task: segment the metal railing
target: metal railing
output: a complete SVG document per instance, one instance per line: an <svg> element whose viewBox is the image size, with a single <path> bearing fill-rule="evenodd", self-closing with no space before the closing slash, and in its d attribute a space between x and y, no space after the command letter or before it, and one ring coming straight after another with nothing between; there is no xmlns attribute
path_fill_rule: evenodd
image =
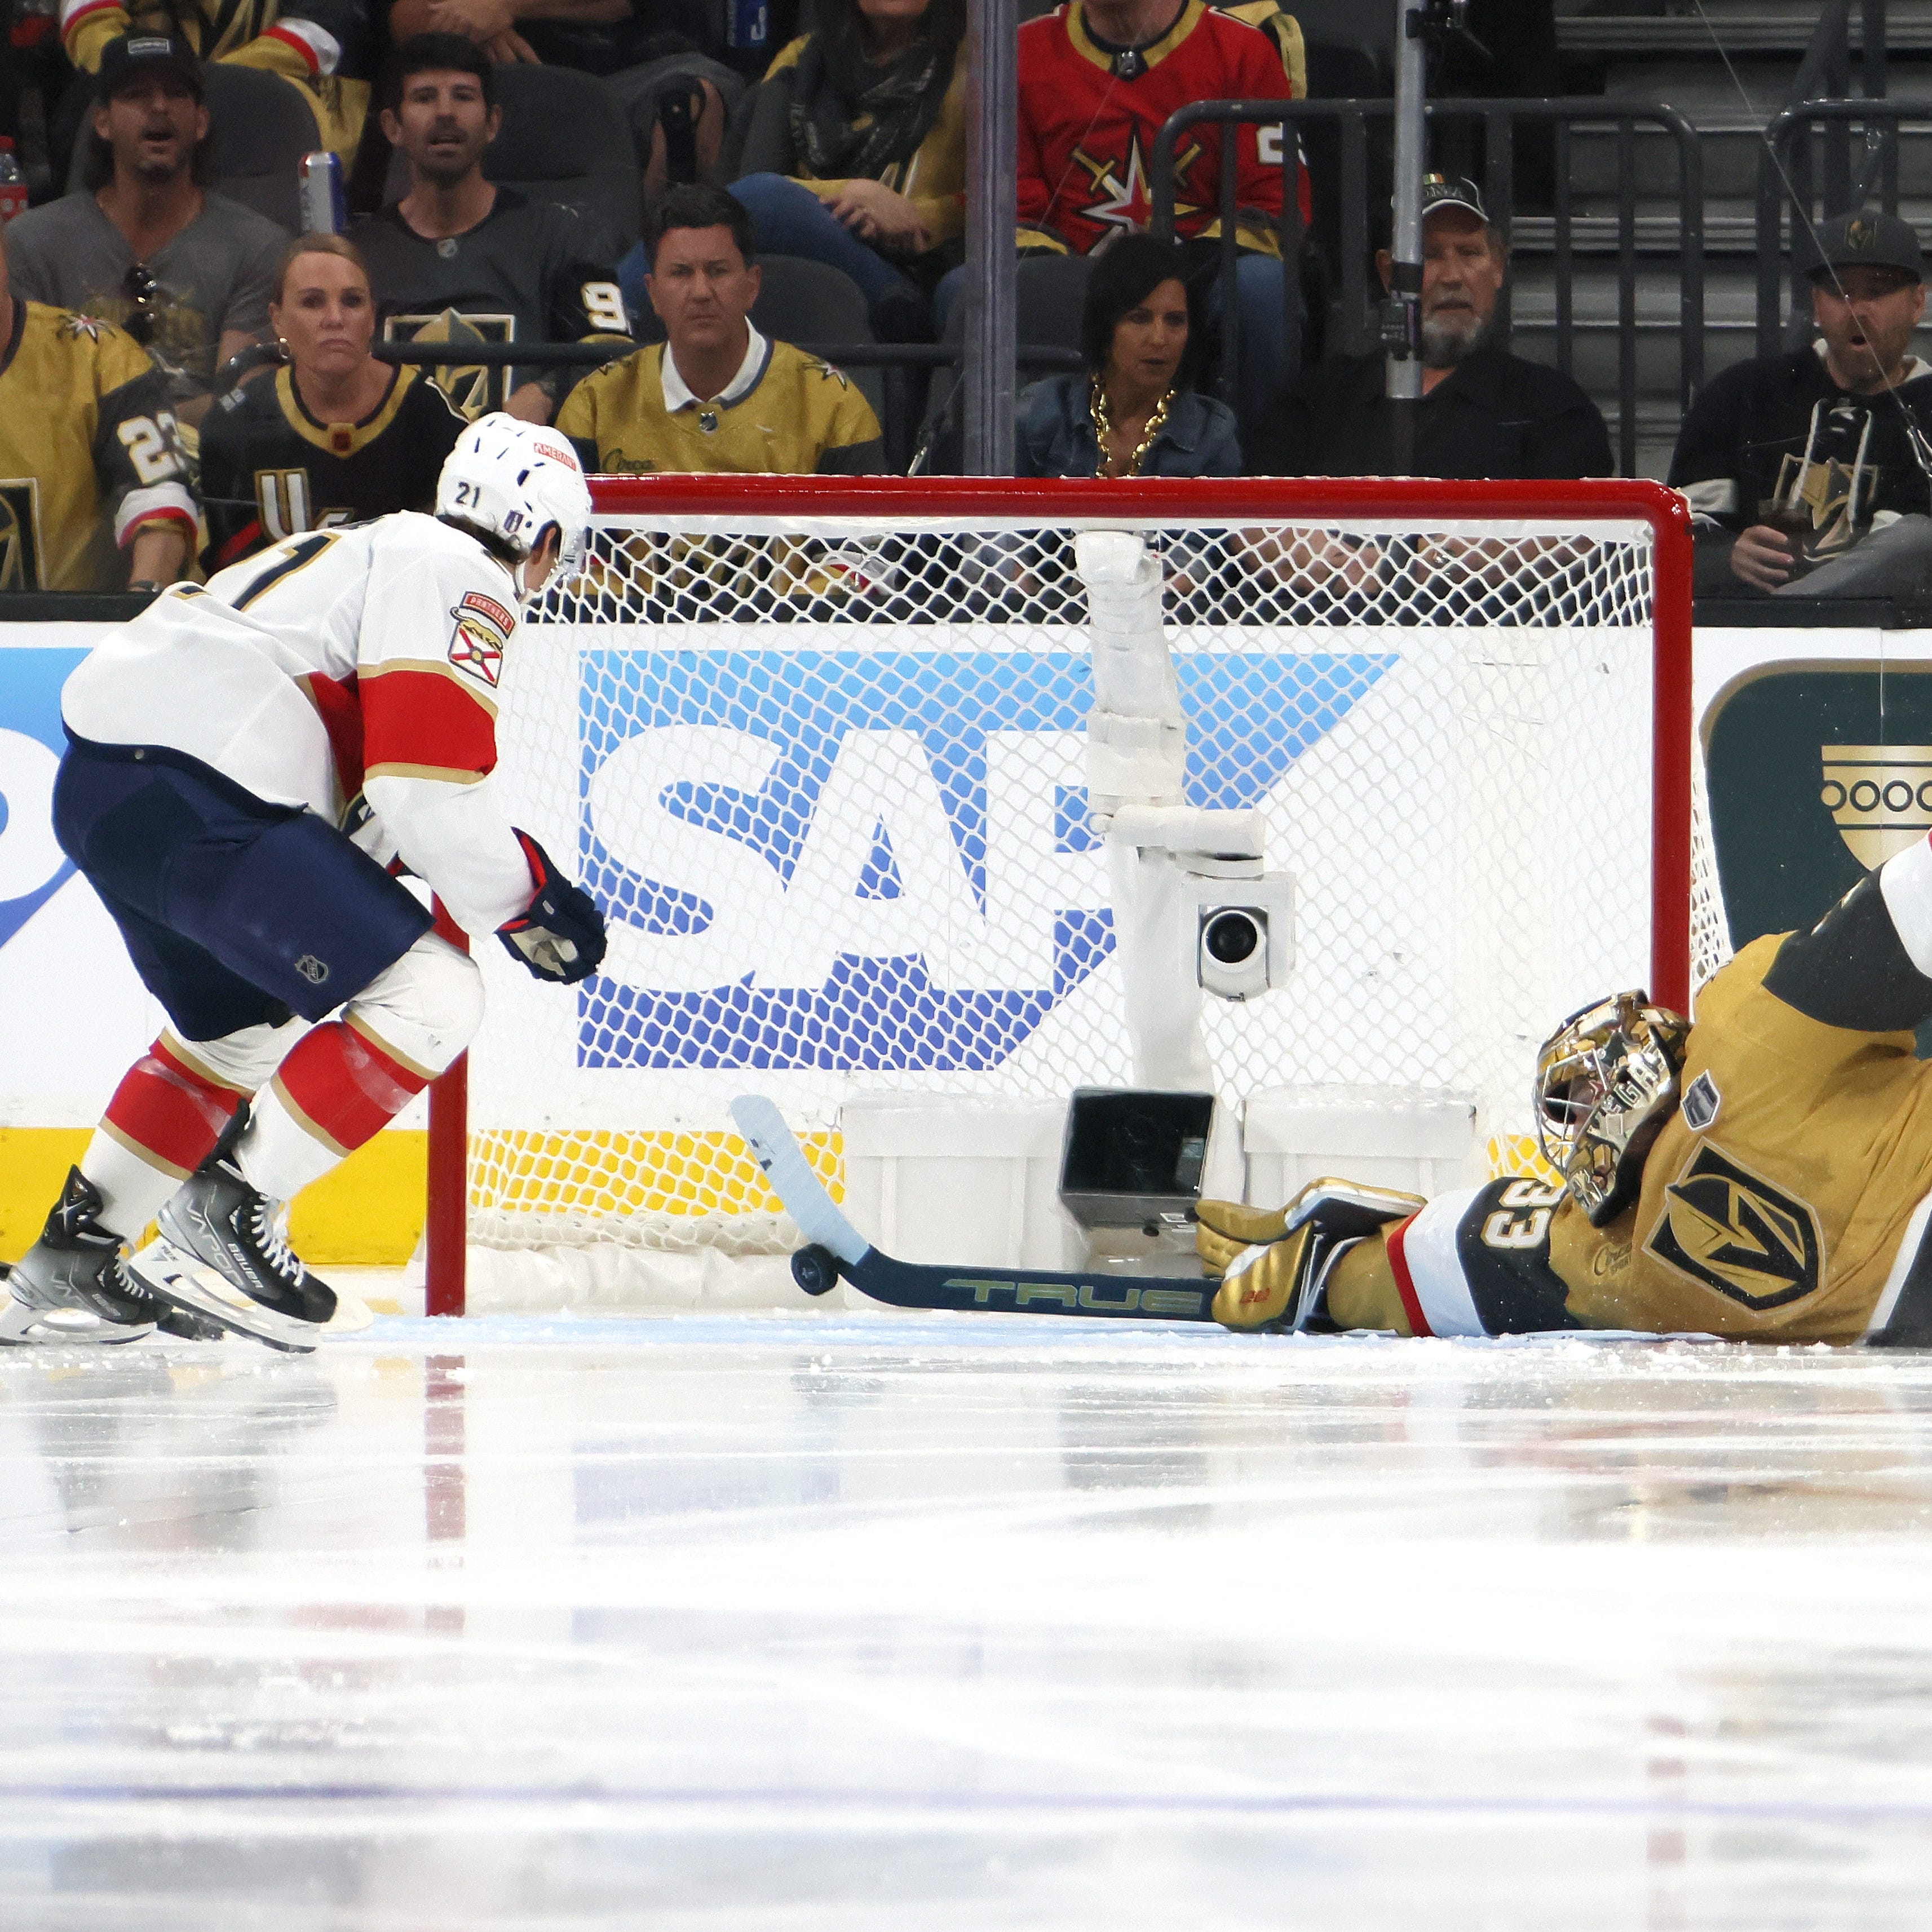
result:
<svg viewBox="0 0 1932 1932"><path fill-rule="evenodd" d="M794 345L842 369L878 368L883 375L881 423L888 470L904 474L911 459L921 426L912 400L910 376L914 370L961 369L966 354L962 344L802 342ZM380 360L432 367L546 367L586 368L600 367L651 344L610 338L567 344L376 343L370 351ZM1085 366L1079 352L1066 348L1021 344L1016 356L1020 368L1045 373L1079 370Z"/></svg>
<svg viewBox="0 0 1932 1932"><path fill-rule="evenodd" d="M1811 316L1804 238L1811 224L1825 216L1873 203L1894 214L1900 205L1898 139L1904 124L1913 122L1932 136L1932 100L1814 99L1801 100L1782 110L1769 123L1758 170L1755 237L1756 250L1756 353L1768 356L1810 334ZM1856 158L1850 136L1856 129L1864 137Z"/></svg>
<svg viewBox="0 0 1932 1932"><path fill-rule="evenodd" d="M1672 240L1678 259L1679 406L1687 406L1703 374L1705 284L1702 154L1697 132L1683 114L1667 105L1587 96L1543 99L1470 99L1430 104L1432 124L1474 122L1484 131L1485 194L1492 220L1508 246L1516 229L1514 164L1518 124L1549 124L1556 148L1551 236L1556 365L1568 374L1573 367L1576 328L1573 280L1580 220L1570 182L1573 137L1580 131L1613 135L1617 148L1613 242L1616 267L1619 464L1623 474L1636 472L1638 220L1635 146L1640 128L1660 131L1677 154L1677 220ZM1374 224L1369 182L1369 122L1390 118L1393 103L1372 100L1203 101L1177 111L1159 133L1151 164L1154 231L1172 238L1174 232L1174 154L1181 136L1197 125L1219 125L1222 387L1225 399L1238 358L1239 324L1234 295L1237 130L1246 124L1299 129L1310 124L1334 124L1337 136L1338 232L1330 240L1340 286L1336 306L1343 349L1364 353L1380 339L1371 310L1382 295L1369 281ZM1299 364L1301 338L1300 264L1305 237L1296 180L1299 140L1282 140L1284 318L1289 367ZM1507 280L1498 302L1498 331L1506 344L1511 326L1510 291Z"/></svg>

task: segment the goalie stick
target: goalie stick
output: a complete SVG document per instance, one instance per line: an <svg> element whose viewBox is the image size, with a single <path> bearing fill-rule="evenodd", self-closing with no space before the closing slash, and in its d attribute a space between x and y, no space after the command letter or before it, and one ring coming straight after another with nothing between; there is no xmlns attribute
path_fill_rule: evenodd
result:
<svg viewBox="0 0 1932 1932"><path fill-rule="evenodd" d="M816 1296L828 1293L842 1277L872 1299L901 1308L982 1312L988 1311L1145 1320L1210 1322L1216 1282L1200 1276L1148 1277L916 1264L900 1261L870 1245L832 1202L775 1105L764 1096L746 1095L733 1102L730 1112L765 1175L808 1241L790 1258L792 1276L804 1292Z"/></svg>

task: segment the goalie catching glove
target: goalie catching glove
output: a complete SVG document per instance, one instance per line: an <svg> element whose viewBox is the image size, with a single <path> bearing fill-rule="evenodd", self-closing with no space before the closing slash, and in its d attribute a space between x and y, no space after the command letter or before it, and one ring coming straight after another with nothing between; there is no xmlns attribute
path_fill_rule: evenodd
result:
<svg viewBox="0 0 1932 1932"><path fill-rule="evenodd" d="M1322 1323L1323 1294L1330 1271L1344 1252L1386 1226L1409 1218L1426 1204L1420 1196L1324 1178L1310 1183L1282 1210L1263 1210L1209 1198L1198 1203L1197 1252L1210 1270L1221 1276L1211 1312L1222 1325L1243 1330L1273 1328L1297 1333Z"/></svg>
<svg viewBox="0 0 1932 1932"><path fill-rule="evenodd" d="M605 954L606 942L604 916L588 894L560 874L538 842L520 829L515 832L538 888L523 912L496 929L506 949L538 979L568 984L579 982L595 970Z"/></svg>

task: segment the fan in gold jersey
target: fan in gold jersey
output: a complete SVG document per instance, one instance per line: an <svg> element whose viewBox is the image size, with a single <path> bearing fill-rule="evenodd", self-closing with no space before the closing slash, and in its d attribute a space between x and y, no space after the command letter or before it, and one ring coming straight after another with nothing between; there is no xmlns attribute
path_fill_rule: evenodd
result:
<svg viewBox="0 0 1932 1932"><path fill-rule="evenodd" d="M1280 1211L1203 1201L1197 1245L1222 1280L1214 1311L1230 1328L1473 1335L1580 1329L1706 1333L1744 1340L1932 1346L1932 1064L1914 1057L1914 1030L1932 1016L1932 844L1922 836L1866 878L1810 930L1758 938L1714 975L1700 992L1695 1024L1628 992L1574 1016L1541 1050L1535 1092L1540 1145L1561 1185L1509 1176L1430 1200L1339 1180L1318 1180Z"/></svg>
<svg viewBox="0 0 1932 1932"><path fill-rule="evenodd" d="M196 528L196 509L164 380L146 352L119 330L98 320L11 296L4 242L0 242L0 590L104 590L174 580Z"/></svg>

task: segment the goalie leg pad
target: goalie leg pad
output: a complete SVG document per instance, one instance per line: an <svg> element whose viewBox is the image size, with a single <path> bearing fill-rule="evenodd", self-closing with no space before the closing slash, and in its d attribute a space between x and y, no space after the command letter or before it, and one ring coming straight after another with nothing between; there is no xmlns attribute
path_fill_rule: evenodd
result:
<svg viewBox="0 0 1932 1932"><path fill-rule="evenodd" d="M1308 1184L1286 1208L1269 1210L1222 1201L1204 1200L1198 1204L1197 1251L1204 1262L1222 1275L1213 1305L1214 1316L1224 1326L1244 1330L1284 1327L1299 1333L1320 1318L1325 1282L1342 1255L1382 1228L1411 1217L1425 1204L1422 1196L1326 1178Z"/></svg>

